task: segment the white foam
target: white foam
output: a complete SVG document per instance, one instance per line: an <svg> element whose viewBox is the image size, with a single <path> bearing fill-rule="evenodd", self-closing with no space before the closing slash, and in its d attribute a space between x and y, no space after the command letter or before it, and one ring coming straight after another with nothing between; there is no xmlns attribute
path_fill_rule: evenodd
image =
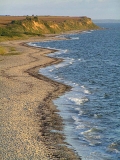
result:
<svg viewBox="0 0 120 160"><path fill-rule="evenodd" d="M85 127L85 126L78 117L74 116L72 116L72 118L75 122L77 131L79 129L84 129Z"/></svg>
<svg viewBox="0 0 120 160"><path fill-rule="evenodd" d="M85 94L90 94L90 91L85 88L85 86L81 86L81 87L83 90Z"/></svg>
<svg viewBox="0 0 120 160"><path fill-rule="evenodd" d="M79 116L83 115L84 112L83 111L79 111L79 114L77 115L81 115Z"/></svg>
<svg viewBox="0 0 120 160"><path fill-rule="evenodd" d="M76 40L80 38L78 37L71 37L72 40Z"/></svg>
<svg viewBox="0 0 120 160"><path fill-rule="evenodd" d="M85 94L90 94L90 91L86 89L84 91Z"/></svg>
<svg viewBox="0 0 120 160"><path fill-rule="evenodd" d="M88 98L84 97L85 98L69 98L69 100L70 100L75 103L75 104L80 105L88 101Z"/></svg>
<svg viewBox="0 0 120 160"><path fill-rule="evenodd" d="M79 123L80 124L76 126L76 128L77 130L82 129L86 128L85 127L83 124Z"/></svg>
<svg viewBox="0 0 120 160"><path fill-rule="evenodd" d="M65 50L61 50L63 54L64 53L68 52L68 51L66 48Z"/></svg>
<svg viewBox="0 0 120 160"><path fill-rule="evenodd" d="M56 65L55 64L55 68L58 68L56 69L66 66L73 64L74 60L75 59L67 58L63 61L63 62Z"/></svg>
<svg viewBox="0 0 120 160"><path fill-rule="evenodd" d="M83 31L83 33L89 33L90 34L92 32L88 31Z"/></svg>
<svg viewBox="0 0 120 160"><path fill-rule="evenodd" d="M108 146L108 148L109 150L113 152L113 151L117 153L120 153L120 150L118 149L120 145L118 144L120 143L114 142L112 143Z"/></svg>
<svg viewBox="0 0 120 160"><path fill-rule="evenodd" d="M50 69L49 72L52 72L53 70L54 69Z"/></svg>
<svg viewBox="0 0 120 160"><path fill-rule="evenodd" d="M55 68L58 68L56 69L69 65L66 63L61 63L56 65L55 64Z"/></svg>
<svg viewBox="0 0 120 160"><path fill-rule="evenodd" d="M34 46L34 47L38 46L34 43L30 42L26 44L30 45L28 46Z"/></svg>
<svg viewBox="0 0 120 160"><path fill-rule="evenodd" d="M80 120L78 117L74 116L72 116L72 117L75 122L79 122Z"/></svg>

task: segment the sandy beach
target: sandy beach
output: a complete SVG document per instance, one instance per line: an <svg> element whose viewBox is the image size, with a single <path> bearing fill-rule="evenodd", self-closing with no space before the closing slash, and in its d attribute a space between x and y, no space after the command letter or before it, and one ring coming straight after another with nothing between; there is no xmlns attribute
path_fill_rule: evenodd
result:
<svg viewBox="0 0 120 160"><path fill-rule="evenodd" d="M31 47L26 45L27 42L49 40L53 39L56 40L59 38L49 36L42 38L32 38L28 40L11 41L1 42L0 46L9 47L15 47L19 55L0 56L0 111L1 109L0 115L1 129L0 136L1 146L0 148L1 152L0 159L3 160L58 160L56 159L65 160L76 160L80 159L73 150L68 147L64 141L65 138L62 132L63 127L63 123L62 119L57 112L58 111L51 100L61 95L66 91L70 90L70 87L51 80L47 78L42 75L38 74L39 69L46 66L57 63L61 62L63 60L47 57L48 53L54 52L54 50L50 50L46 49ZM52 132L52 130L57 130L56 132Z"/></svg>

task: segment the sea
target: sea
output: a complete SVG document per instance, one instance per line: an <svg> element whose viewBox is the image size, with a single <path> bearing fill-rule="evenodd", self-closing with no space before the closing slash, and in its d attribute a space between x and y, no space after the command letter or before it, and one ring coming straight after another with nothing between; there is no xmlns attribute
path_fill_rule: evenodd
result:
<svg viewBox="0 0 120 160"><path fill-rule="evenodd" d="M63 132L66 137L66 141L69 145L67 146L71 148L84 160L120 160L120 23L100 23L96 25L98 25L104 29L100 30L94 30L84 31L80 33L61 35L58 37L65 37L66 40L47 41L41 42L29 43L29 45L46 48L55 49L58 51L47 55L51 57L62 58L63 62L58 64L49 66L45 68L40 69L40 73L54 80L71 86L73 88L68 92L67 92L53 101L59 110L59 114L63 119L64 124L64 128Z"/></svg>

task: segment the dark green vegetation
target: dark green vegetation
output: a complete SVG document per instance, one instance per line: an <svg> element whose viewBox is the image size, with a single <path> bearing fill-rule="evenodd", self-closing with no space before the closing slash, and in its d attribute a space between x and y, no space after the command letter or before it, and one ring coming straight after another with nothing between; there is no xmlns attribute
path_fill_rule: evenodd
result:
<svg viewBox="0 0 120 160"><path fill-rule="evenodd" d="M49 16L41 17L36 16L28 17L30 16L24 17L13 17L9 16L8 16L6 21L5 18L7 17L2 17L2 21L0 18L1 23L0 24L0 38L5 38L5 37L9 39L21 38L31 36L41 36L45 34L53 34L60 33L68 31L77 30L84 30L95 29L99 29L99 27L94 24L91 20L90 18L84 17L53 17ZM7 23L4 23L5 22Z"/></svg>

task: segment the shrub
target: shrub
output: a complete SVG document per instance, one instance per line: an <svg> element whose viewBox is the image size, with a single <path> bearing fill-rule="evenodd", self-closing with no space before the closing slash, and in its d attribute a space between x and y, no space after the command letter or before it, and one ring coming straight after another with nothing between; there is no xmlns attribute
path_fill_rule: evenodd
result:
<svg viewBox="0 0 120 160"><path fill-rule="evenodd" d="M31 21L32 19L32 18L28 16L27 15L26 20Z"/></svg>
<svg viewBox="0 0 120 160"><path fill-rule="evenodd" d="M22 25L22 21L18 20L14 20L10 23L13 24L15 24Z"/></svg>
<svg viewBox="0 0 120 160"><path fill-rule="evenodd" d="M39 20L37 16L35 16L34 19L37 23Z"/></svg>

